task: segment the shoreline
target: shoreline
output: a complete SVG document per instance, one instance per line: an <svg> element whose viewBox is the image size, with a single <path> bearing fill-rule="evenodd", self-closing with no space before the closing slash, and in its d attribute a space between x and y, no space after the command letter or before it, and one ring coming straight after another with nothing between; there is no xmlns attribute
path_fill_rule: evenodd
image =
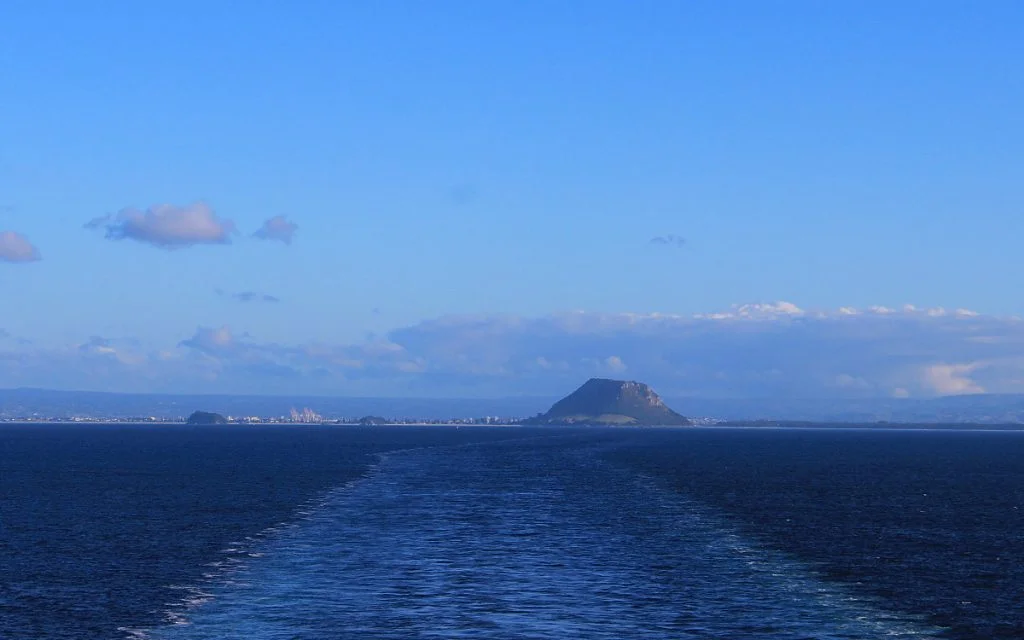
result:
<svg viewBox="0 0 1024 640"><path fill-rule="evenodd" d="M120 425L129 426L184 427L226 427L231 428L274 427L375 428L428 427L451 428L524 428L548 430L573 429L603 429L618 430L641 429L684 430L712 429L773 430L840 430L903 431L1024 431L1024 423L993 423L971 422L946 423L938 422L820 422L798 421L724 421L716 423L685 425L591 425L583 424L561 425L532 425L516 423L485 424L479 423L418 421L414 422L389 422L374 424L361 424L353 422L233 422L218 424L190 424L184 421L165 420L73 420L5 419L0 421L0 428L7 426L53 426L106 427Z"/></svg>

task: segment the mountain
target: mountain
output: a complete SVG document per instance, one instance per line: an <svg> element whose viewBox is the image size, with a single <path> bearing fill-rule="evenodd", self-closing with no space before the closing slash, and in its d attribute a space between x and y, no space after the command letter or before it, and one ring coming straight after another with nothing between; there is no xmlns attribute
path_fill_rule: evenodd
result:
<svg viewBox="0 0 1024 640"><path fill-rule="evenodd" d="M656 393L647 385L639 382L592 378L571 394L554 404L549 411L523 422L523 424L542 425L592 424L597 425L689 425L690 421L666 406Z"/></svg>
<svg viewBox="0 0 1024 640"><path fill-rule="evenodd" d="M191 414L187 420L187 423L191 425L203 425L226 424L228 422L226 418L220 414L200 411L196 411Z"/></svg>

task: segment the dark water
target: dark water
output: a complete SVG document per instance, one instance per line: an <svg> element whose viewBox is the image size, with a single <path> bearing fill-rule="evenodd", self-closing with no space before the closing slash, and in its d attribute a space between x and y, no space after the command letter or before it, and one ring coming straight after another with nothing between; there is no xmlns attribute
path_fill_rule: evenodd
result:
<svg viewBox="0 0 1024 640"><path fill-rule="evenodd" d="M783 430L620 430L63 427L0 427L0 637L9 639L150 637L160 639L291 638L1018 638L1024 635L1024 433Z"/></svg>

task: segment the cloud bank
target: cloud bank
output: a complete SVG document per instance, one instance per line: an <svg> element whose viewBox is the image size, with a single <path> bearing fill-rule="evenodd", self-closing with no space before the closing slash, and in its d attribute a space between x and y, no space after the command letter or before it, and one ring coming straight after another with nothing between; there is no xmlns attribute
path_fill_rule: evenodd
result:
<svg viewBox="0 0 1024 640"><path fill-rule="evenodd" d="M272 240L281 242L290 245L298 228L298 225L290 221L284 216L279 215L267 219L260 228L253 235L254 237L265 240Z"/></svg>
<svg viewBox="0 0 1024 640"><path fill-rule="evenodd" d="M166 204L153 206L143 211L133 208L125 208L116 214L94 219L84 225L89 229L101 229L105 231L105 238L112 240L133 240L166 249L174 249L203 244L213 245L230 243L235 229L233 222L218 217L209 206L201 202L182 207Z"/></svg>
<svg viewBox="0 0 1024 640"><path fill-rule="evenodd" d="M14 263L25 263L41 260L41 255L37 248L29 242L26 237L18 233L11 231L0 232L0 261Z"/></svg>
<svg viewBox="0 0 1024 640"><path fill-rule="evenodd" d="M649 382L665 396L809 398L909 397L1024 392L1024 320L981 315L965 310L846 308L834 311L806 311L789 302L740 305L726 311L692 316L656 314L571 312L535 317L506 315L444 316L397 329L383 337L355 344L262 341L231 326L201 326L172 346L146 350L129 342L90 340L64 349L0 346L0 386L54 386L56 379L78 388L138 390L357 395L431 395L443 397L492 397L516 395L558 396L592 376L628 377Z"/></svg>

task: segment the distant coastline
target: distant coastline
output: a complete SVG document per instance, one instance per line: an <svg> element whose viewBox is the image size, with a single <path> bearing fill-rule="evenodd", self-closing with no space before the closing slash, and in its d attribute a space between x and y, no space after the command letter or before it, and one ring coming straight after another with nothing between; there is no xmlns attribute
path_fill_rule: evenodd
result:
<svg viewBox="0 0 1024 640"><path fill-rule="evenodd" d="M361 397L145 394L27 389L0 389L0 421L183 422L194 410L201 409L239 418L258 417L260 421L274 423L358 420L362 416L383 416L395 422L475 422L487 417L509 423L528 418L548 409L559 398L551 396L460 398ZM1024 394L982 394L920 398L712 398L665 395L665 402L698 424L739 423L774 421L789 423L838 423L863 424L881 422L908 424L1024 424ZM309 420L305 415L307 407L317 417Z"/></svg>
<svg viewBox="0 0 1024 640"><path fill-rule="evenodd" d="M1008 431L1024 431L1024 423L954 422L857 422L835 421L791 421L769 420L747 420L745 421L725 421L709 426L714 428L813 429L852 429L893 430L921 430Z"/></svg>
<svg viewBox="0 0 1024 640"><path fill-rule="evenodd" d="M636 425L612 426L605 424L539 425L518 421L490 422L463 420L436 420L418 419L396 420L367 424L351 420L327 420L316 422L273 421L255 422L230 421L219 424L189 424L186 419L77 419L42 419L30 418L0 418L0 425L25 425L56 426L60 425L99 426L121 425L128 426L155 426L205 428L299 427L390 428L412 427L473 428L527 428L554 431L569 429L652 429L673 430L704 429L795 429L820 430L824 429L847 430L903 431L907 430L984 431L1024 431L1024 423L956 422L874 422L762 420L722 421L684 425Z"/></svg>

